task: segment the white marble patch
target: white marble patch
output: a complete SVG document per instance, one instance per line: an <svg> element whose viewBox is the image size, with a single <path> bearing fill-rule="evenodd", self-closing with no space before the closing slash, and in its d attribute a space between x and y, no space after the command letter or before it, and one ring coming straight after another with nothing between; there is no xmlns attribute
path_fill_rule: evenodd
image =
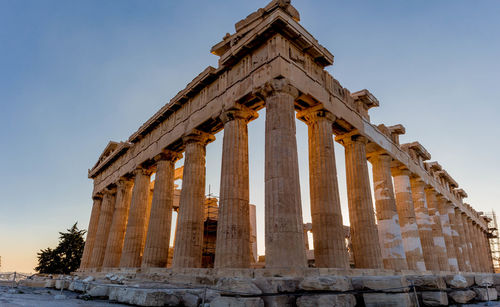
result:
<svg viewBox="0 0 500 307"><path fill-rule="evenodd" d="M418 261L420 262L416 262L416 266L419 271L426 271L426 267L424 262Z"/></svg>
<svg viewBox="0 0 500 307"><path fill-rule="evenodd" d="M446 246L445 242L444 237L434 237L433 239L435 247L436 246L441 247L445 249L446 247Z"/></svg>
<svg viewBox="0 0 500 307"><path fill-rule="evenodd" d="M458 263L456 258L449 258L448 261L450 266L453 266L458 267Z"/></svg>

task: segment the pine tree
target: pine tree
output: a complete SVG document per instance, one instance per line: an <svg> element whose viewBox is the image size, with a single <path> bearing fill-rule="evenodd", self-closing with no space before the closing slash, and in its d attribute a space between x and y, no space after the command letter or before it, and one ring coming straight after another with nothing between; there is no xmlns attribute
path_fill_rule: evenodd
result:
<svg viewBox="0 0 500 307"><path fill-rule="evenodd" d="M34 270L40 273L53 274L68 274L77 270L80 265L80 261L82 256L85 242L83 236L87 231L78 229L76 222L67 232L59 232L59 245L54 249L49 248L40 250L38 254L38 265Z"/></svg>

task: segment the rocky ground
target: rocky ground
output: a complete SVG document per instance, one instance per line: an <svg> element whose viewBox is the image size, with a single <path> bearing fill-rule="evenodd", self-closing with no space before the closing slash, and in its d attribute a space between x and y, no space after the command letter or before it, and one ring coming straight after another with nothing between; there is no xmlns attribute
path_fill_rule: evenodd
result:
<svg viewBox="0 0 500 307"><path fill-rule="evenodd" d="M147 276L111 273L106 275L84 276L36 276L20 281L18 288L0 287L0 306L126 306L121 304L140 306L233 307L250 307L283 306L294 307L345 306L500 306L497 295L500 288L500 274L407 275L385 276L316 276L294 277L269 276L263 277L232 277L198 276L177 274L153 275Z"/></svg>
<svg viewBox="0 0 500 307"><path fill-rule="evenodd" d="M7 286L0 286L0 306L5 307L16 307L20 306L27 307L81 307L89 306L96 307L112 307L127 306L122 304L112 304L106 301L100 300L85 301L76 297L80 294L69 291L51 290L53 289L42 288L26 287L20 286L16 288L12 288Z"/></svg>

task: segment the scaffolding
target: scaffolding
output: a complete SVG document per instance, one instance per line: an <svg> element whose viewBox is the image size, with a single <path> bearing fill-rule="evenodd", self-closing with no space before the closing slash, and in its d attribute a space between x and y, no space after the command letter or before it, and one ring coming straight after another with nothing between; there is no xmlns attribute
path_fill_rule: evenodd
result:
<svg viewBox="0 0 500 307"><path fill-rule="evenodd" d="M491 250L491 254L494 268L496 273L500 273L500 241L498 229L498 224L495 211L492 211L485 214L488 218L488 237L490 245Z"/></svg>

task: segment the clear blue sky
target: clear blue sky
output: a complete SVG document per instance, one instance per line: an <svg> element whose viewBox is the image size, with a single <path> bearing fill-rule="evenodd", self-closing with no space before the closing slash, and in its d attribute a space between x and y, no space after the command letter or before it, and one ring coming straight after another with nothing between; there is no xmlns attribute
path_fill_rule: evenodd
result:
<svg viewBox="0 0 500 307"><path fill-rule="evenodd" d="M268 0L248 1L170 1L166 0L52 1L0 0L0 129L2 136L0 147L0 253L3 271L12 270L30 271L34 267L37 250L57 243L57 232L69 228L76 220L86 229L90 212L92 183L87 177L87 169L92 167L109 140L124 140L208 65L217 66L217 57L208 52L227 32L234 33L234 23L267 4ZM427 1L368 1L293 0L293 5L301 12L302 24L335 55L335 64L328 70L346 87L354 91L367 88L380 100L381 106L371 111L372 123L403 124L408 130L401 142L420 141L469 194L468 202L480 210L500 209L499 123L500 115L500 2L455 0ZM260 119L250 125L251 188L252 200L258 207L260 221L263 213L263 112ZM304 219L310 221L307 168L307 128L297 122ZM207 183L218 194L222 134L217 134L218 140L208 147ZM344 217L347 221L342 147L336 146ZM259 249L263 249L263 225L259 222Z"/></svg>

